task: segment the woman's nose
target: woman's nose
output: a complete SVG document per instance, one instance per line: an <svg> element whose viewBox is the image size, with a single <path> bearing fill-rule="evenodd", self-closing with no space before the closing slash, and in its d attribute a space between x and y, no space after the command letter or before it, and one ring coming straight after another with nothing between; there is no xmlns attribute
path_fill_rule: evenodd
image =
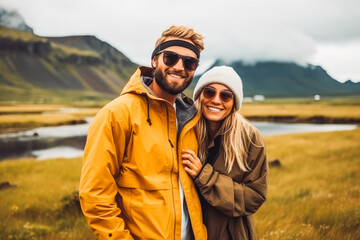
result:
<svg viewBox="0 0 360 240"><path fill-rule="evenodd" d="M218 91L212 99L212 102L219 104L221 103L220 93L219 95Z"/></svg>

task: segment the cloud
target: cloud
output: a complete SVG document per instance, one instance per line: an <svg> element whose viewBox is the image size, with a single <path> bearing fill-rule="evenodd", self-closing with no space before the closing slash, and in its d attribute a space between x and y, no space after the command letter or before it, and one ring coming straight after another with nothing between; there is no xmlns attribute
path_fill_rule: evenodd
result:
<svg viewBox="0 0 360 240"><path fill-rule="evenodd" d="M355 71L360 69L360 40L356 41L338 44L331 43L319 45L318 50L319 54L315 56L311 61L315 64L326 66L325 68L330 76L335 77L335 79L340 79L344 81L351 79L352 80L358 82L360 81L360 71Z"/></svg>
<svg viewBox="0 0 360 240"><path fill-rule="evenodd" d="M252 25L242 26L236 29L235 32L223 30L225 31L212 32L207 35L208 40L206 53L207 57L212 58L220 57L227 60L233 60L240 59L249 62L260 60L296 61L303 62L316 53L316 43L309 37L300 32L289 29L273 24L271 24L269 28L267 28L253 24Z"/></svg>
<svg viewBox="0 0 360 240"><path fill-rule="evenodd" d="M301 4L296 5L300 16L295 17L287 14L287 16L292 26L299 29L306 34L310 36L317 41L327 43L331 43L351 41L354 39L360 39L360 25L356 23L360 22L360 2L356 0L345 0L341 1L337 0L320 0L316 1L316 5L310 4Z"/></svg>

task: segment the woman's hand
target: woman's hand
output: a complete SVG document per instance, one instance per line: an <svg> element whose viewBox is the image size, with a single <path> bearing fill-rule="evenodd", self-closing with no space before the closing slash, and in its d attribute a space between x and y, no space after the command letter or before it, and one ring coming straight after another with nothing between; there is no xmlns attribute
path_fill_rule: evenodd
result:
<svg viewBox="0 0 360 240"><path fill-rule="evenodd" d="M199 173L202 168L202 164L200 160L197 156L194 151L186 149L184 150L182 150L182 160L184 168L185 171L194 179Z"/></svg>

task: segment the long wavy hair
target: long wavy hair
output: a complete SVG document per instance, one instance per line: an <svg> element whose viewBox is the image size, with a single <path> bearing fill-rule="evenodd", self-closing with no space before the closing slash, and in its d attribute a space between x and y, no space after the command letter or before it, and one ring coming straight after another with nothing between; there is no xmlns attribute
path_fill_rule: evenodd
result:
<svg viewBox="0 0 360 240"><path fill-rule="evenodd" d="M233 108L229 115L224 119L222 124L219 130L222 137L222 150L224 154L225 162L226 167L228 172L230 172L235 162L236 161L241 170L245 172L250 170L250 169L247 163L248 150L249 142L251 143L251 125L233 106ZM207 157L207 147L212 139L208 131L207 121L202 112L200 119L196 125L195 124L195 129L199 144L199 151L198 155L201 160L205 160ZM202 93L196 100L194 104L198 111L201 111L201 101ZM243 131L247 134L242 134ZM244 129L245 131L240 130Z"/></svg>

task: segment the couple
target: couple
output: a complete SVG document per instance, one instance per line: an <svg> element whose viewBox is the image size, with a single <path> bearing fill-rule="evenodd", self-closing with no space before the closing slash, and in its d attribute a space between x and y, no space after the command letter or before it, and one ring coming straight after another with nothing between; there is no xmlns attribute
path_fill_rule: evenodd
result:
<svg viewBox="0 0 360 240"><path fill-rule="evenodd" d="M139 67L124 88L120 96L100 110L90 125L85 150L80 185L80 201L86 220L98 239L244 239L255 239L255 229L252 216L265 200L267 188L267 174L268 170L264 142L258 131L239 114L243 98L241 79L231 67L223 66L215 67L203 74L196 85L193 98L195 102L180 93L190 85L199 61L200 53L204 48L203 37L192 29L182 26L170 26L157 41L151 57L152 68Z"/></svg>

